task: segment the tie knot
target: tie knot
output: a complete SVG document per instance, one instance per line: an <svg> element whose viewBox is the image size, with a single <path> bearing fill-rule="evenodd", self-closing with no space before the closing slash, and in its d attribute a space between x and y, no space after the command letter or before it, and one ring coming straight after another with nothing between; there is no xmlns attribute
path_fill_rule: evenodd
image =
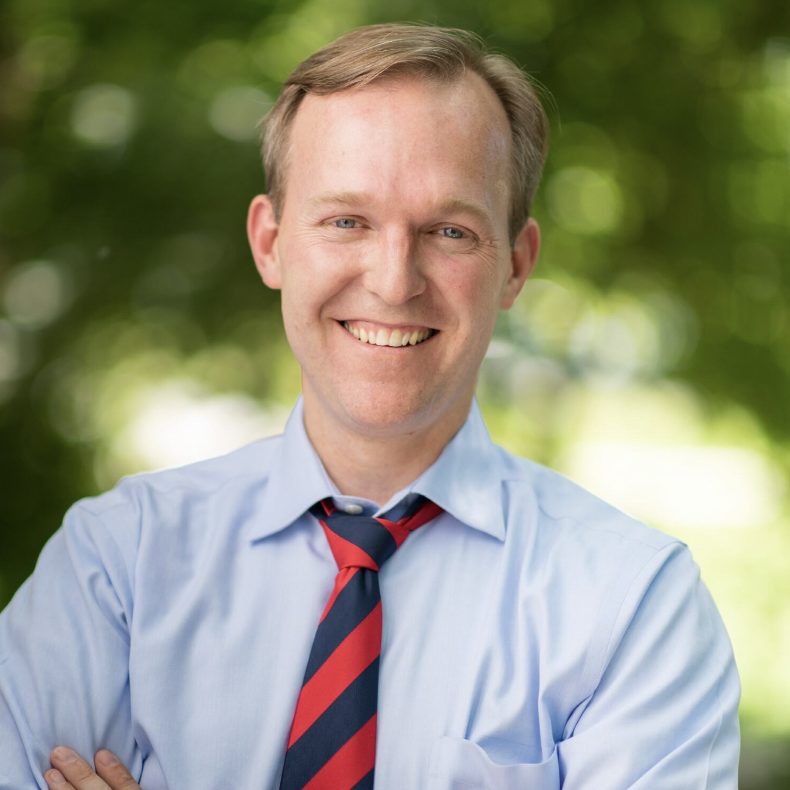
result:
<svg viewBox="0 0 790 790"><path fill-rule="evenodd" d="M321 523L339 569L351 567L361 567L376 571L391 557L411 532L429 521L441 512L441 508L423 497L419 497L406 515L397 521L391 521L385 518L360 515L351 515L339 510L334 510L329 500L316 504L311 511Z"/></svg>

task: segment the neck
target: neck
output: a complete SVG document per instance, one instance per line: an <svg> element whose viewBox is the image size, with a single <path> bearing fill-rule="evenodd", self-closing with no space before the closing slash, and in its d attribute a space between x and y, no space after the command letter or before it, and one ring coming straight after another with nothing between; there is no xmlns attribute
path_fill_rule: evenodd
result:
<svg viewBox="0 0 790 790"><path fill-rule="evenodd" d="M398 491L410 484L435 461L466 419L471 400L443 420L427 426L365 430L329 417L323 411L320 405L305 397L304 419L305 429L329 476L342 494L368 499L382 506Z"/></svg>

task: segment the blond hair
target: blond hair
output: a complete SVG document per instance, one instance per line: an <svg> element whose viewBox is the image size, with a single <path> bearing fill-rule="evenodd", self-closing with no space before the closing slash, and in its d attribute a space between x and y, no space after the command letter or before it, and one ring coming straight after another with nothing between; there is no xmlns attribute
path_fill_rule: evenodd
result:
<svg viewBox="0 0 790 790"><path fill-rule="evenodd" d="M480 75L496 93L504 108L510 125L512 170L509 220L511 242L526 221L541 176L547 148L548 121L530 78L507 57L487 52L481 39L474 34L464 30L400 23L365 26L346 33L302 62L289 76L278 99L263 121L262 157L268 183L268 189L275 211L279 215L284 197L289 131L300 103L307 93L324 95L369 84L385 76L408 74L448 82L458 80L467 69Z"/></svg>

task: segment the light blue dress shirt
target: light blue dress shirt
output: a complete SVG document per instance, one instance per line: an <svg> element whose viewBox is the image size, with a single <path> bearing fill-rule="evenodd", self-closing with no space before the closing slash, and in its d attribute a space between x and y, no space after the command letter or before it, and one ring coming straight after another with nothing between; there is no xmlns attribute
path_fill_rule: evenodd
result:
<svg viewBox="0 0 790 790"><path fill-rule="evenodd" d="M410 537L379 574L384 611L376 776L376 790L555 788L578 790L735 788L739 745L737 711L739 684L726 631L685 545L627 517L552 471L510 455L491 443L475 404L466 423L433 466L382 510L409 494L424 494L446 511ZM257 442L225 456L178 469L127 478L108 494L76 503L43 551L36 569L0 617L0 790L42 787L50 747L65 742L87 757L107 746L122 757L145 790L258 790L277 787L288 731L318 618L333 585L337 569L319 524L305 512L315 501L333 495L337 505L376 509L372 502L338 495L305 435L299 403L281 436Z"/></svg>

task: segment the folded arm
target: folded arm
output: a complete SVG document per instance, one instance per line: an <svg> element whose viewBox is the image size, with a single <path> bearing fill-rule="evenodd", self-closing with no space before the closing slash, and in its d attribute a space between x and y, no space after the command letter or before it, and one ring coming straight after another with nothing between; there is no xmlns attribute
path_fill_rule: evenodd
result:
<svg viewBox="0 0 790 790"><path fill-rule="evenodd" d="M22 790L45 787L43 775L50 765L50 749L65 742L83 754L92 754L99 746L111 747L138 776L143 762L133 739L128 678L129 632L132 611L130 553L122 550L124 542L134 544L133 531L118 518L111 530L101 526L86 507L77 505L69 512L63 526L45 546L34 573L0 616L0 790Z"/></svg>

